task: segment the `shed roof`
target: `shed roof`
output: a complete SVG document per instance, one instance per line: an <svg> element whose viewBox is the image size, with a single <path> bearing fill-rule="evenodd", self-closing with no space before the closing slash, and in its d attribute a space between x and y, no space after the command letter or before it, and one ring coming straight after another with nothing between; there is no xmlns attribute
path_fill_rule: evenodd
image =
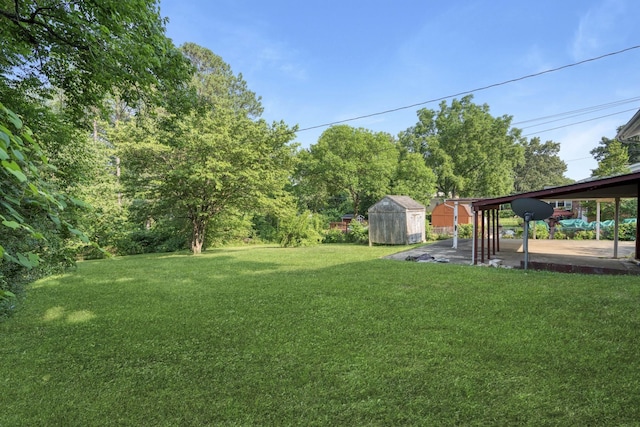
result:
<svg viewBox="0 0 640 427"><path fill-rule="evenodd" d="M425 206L416 201L409 196L393 195L387 195L382 199L386 198L390 199L398 205L404 208L411 210L422 209L426 209Z"/></svg>

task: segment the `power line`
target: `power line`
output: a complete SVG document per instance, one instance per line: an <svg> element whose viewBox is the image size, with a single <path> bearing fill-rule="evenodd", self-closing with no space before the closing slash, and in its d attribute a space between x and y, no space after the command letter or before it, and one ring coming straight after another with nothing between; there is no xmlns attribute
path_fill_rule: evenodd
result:
<svg viewBox="0 0 640 427"><path fill-rule="evenodd" d="M596 120L628 112L633 111L637 111L637 107L633 109L630 109L593 118L556 127L535 132L523 135L521 136L526 137L559 129Z"/></svg>
<svg viewBox="0 0 640 427"><path fill-rule="evenodd" d="M603 110L634 102L640 101L640 97L635 97L589 107L554 114L512 123L513 126L535 122L550 119L556 119L533 125L523 127L517 126L521 129L524 129L558 121L564 120L582 115L589 114L594 112Z"/></svg>
<svg viewBox="0 0 640 427"><path fill-rule="evenodd" d="M485 90L492 88L501 86L550 73L602 59L608 57L624 53L628 51L640 48L640 44L623 49L573 63L535 73L493 84L437 98L413 104L387 110L346 119L303 128L297 131L300 132L362 119L386 114L416 107L431 103L440 101Z"/></svg>

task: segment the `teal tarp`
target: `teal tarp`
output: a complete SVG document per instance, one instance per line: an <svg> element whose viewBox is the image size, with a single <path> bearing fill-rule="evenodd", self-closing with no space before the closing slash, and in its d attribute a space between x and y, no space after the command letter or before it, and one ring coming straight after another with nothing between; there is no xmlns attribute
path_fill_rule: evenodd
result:
<svg viewBox="0 0 640 427"><path fill-rule="evenodd" d="M562 227L568 230L596 230L597 221L588 222L578 219L571 219L569 220L560 220L559 222ZM600 228L613 227L615 222L612 220L608 220L600 222ZM636 218L627 218L622 221L622 223L636 223Z"/></svg>

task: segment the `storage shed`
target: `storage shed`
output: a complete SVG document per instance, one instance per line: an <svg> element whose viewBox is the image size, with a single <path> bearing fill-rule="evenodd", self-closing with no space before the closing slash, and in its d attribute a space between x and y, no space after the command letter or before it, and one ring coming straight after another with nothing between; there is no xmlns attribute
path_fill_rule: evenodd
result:
<svg viewBox="0 0 640 427"><path fill-rule="evenodd" d="M433 210L431 216L431 225L434 227L447 227L454 228L454 200L449 200L437 205ZM469 204L458 203L458 224L471 224L473 220L473 216Z"/></svg>
<svg viewBox="0 0 640 427"><path fill-rule="evenodd" d="M407 196L388 195L369 208L368 212L369 224L369 244L377 243L380 244L409 244L425 242L425 221L426 207Z"/></svg>

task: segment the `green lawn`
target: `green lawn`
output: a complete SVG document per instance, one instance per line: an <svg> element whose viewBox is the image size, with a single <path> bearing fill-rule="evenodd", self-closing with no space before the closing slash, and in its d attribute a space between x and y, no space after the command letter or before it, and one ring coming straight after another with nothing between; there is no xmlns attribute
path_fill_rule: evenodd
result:
<svg viewBox="0 0 640 427"><path fill-rule="evenodd" d="M338 245L293 249L258 247L212 250L198 257L186 255L149 255L80 263L76 272L33 283L21 311L0 325L0 426L191 426L298 425L302 426L497 425L639 425L640 413L640 278L587 276L391 261L378 258L399 248Z"/></svg>

